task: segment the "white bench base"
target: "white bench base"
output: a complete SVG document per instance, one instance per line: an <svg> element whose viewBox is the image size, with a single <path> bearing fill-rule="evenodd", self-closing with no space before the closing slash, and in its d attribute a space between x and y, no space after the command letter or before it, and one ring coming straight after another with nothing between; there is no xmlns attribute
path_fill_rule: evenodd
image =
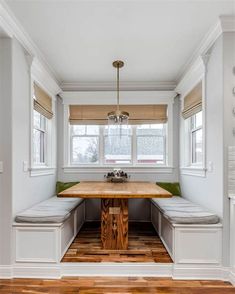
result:
<svg viewBox="0 0 235 294"><path fill-rule="evenodd" d="M63 256L74 239L82 226L85 220L85 201L72 211L70 216L64 223L46 224L18 223L13 223L14 245L14 259L15 263L59 263Z"/></svg>
<svg viewBox="0 0 235 294"><path fill-rule="evenodd" d="M180 264L210 265L217 266L221 265L222 251L222 224L197 224L193 225L189 224L173 224L165 218L159 209L155 205L151 203L151 219L154 227L170 255L175 265Z"/></svg>

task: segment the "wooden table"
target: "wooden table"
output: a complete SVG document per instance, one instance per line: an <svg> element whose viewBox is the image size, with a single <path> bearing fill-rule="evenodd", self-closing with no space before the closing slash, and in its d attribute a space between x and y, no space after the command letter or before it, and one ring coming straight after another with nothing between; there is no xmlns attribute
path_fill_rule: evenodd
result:
<svg viewBox="0 0 235 294"><path fill-rule="evenodd" d="M116 249L124 250L128 248L128 198L168 198L172 196L169 192L158 186L154 183L148 182L132 182L122 183L100 182L82 182L60 193L58 197L68 197L91 198L101 198L101 241L104 249Z"/></svg>

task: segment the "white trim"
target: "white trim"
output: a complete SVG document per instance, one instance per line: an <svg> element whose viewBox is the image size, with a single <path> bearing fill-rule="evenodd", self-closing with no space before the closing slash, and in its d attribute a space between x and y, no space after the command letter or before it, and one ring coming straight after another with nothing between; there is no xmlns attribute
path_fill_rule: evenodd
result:
<svg viewBox="0 0 235 294"><path fill-rule="evenodd" d="M113 276L146 277L172 277L172 268L173 264L169 263L170 264L152 263L117 263L94 263L61 263L61 275L64 276Z"/></svg>
<svg viewBox="0 0 235 294"><path fill-rule="evenodd" d="M164 167L138 167L130 167L126 166L120 167L119 165L119 168L124 168L127 173L139 174L146 173L151 173L156 174L154 173L168 174L172 174L175 168L173 167L168 166ZM110 171L110 169L116 168L113 166L97 167L82 166L84 167L65 166L63 167L64 173L74 173L89 174L91 173L104 174Z"/></svg>
<svg viewBox="0 0 235 294"><path fill-rule="evenodd" d="M233 270L231 270L228 276L228 279L233 286L235 286L235 269Z"/></svg>
<svg viewBox="0 0 235 294"><path fill-rule="evenodd" d="M167 264L157 263L114 263L61 263L53 265L51 264L27 264L29 263L16 264L12 266L0 266L0 278L4 279L19 278L30 278L53 279L58 279L71 276L76 277L82 276L86 277L93 276L105 277L109 276L118 277L169 277L178 280L221 280L228 281L235 285L235 274L227 268L218 266L192 265L176 265L171 263Z"/></svg>
<svg viewBox="0 0 235 294"><path fill-rule="evenodd" d="M177 78L178 84L182 81L197 61L201 54L202 55L207 53L213 45L223 32L234 32L235 30L235 17L232 15L228 16L220 16L216 23L214 24L205 36L190 58L185 64L179 74Z"/></svg>
<svg viewBox="0 0 235 294"><path fill-rule="evenodd" d="M125 81L121 81L120 84L120 89L123 91L169 91L174 90L176 86L176 82L175 81L165 82L149 81L137 82L133 81L131 82ZM108 82L63 82L59 85L64 92L69 91L111 91L116 90L116 82L111 81L111 82L106 81Z"/></svg>
<svg viewBox="0 0 235 294"><path fill-rule="evenodd" d="M220 266L215 266L213 265L211 266L199 264L200 265L192 265L188 264L190 265L174 265L173 268L173 273L172 278L178 280L186 279L191 280L223 280L227 281L228 279L228 270Z"/></svg>
<svg viewBox="0 0 235 294"><path fill-rule="evenodd" d="M58 264L54 265L48 264L43 265L35 264L29 264L25 264L14 265L13 268L13 277L16 278L32 278L51 279L59 279L62 277L61 274L61 266Z"/></svg>
<svg viewBox="0 0 235 294"><path fill-rule="evenodd" d="M46 59L27 33L22 26L18 21L7 4L6 1L2 0L0 4L0 25L4 31L8 34L9 37L15 37L21 44L25 49L31 56L35 56L38 60L42 67L54 81L57 85L59 88L58 83L59 77L51 67L46 60Z"/></svg>
<svg viewBox="0 0 235 294"><path fill-rule="evenodd" d="M180 174L183 175L188 175L192 176L205 177L206 175L206 168L202 167L180 167Z"/></svg>
<svg viewBox="0 0 235 294"><path fill-rule="evenodd" d="M117 95L116 91L100 91L96 92L88 91L64 91L60 93L60 96L63 100L63 104L68 105L111 105L116 104L116 95ZM176 95L175 91L120 91L120 104L124 105L133 104L143 105L152 104L168 104L173 103L174 99Z"/></svg>
<svg viewBox="0 0 235 294"><path fill-rule="evenodd" d="M0 265L0 279L9 279L13 278L12 267L11 265Z"/></svg>
<svg viewBox="0 0 235 294"><path fill-rule="evenodd" d="M54 175L56 171L56 168L54 167L33 167L29 169L30 171L30 175L33 177L47 175Z"/></svg>
<svg viewBox="0 0 235 294"><path fill-rule="evenodd" d="M206 70L204 62L202 56L200 55L195 61L193 65L190 68L185 74L184 76L177 85L175 89L176 92L181 95L181 100L198 84L200 80L202 80Z"/></svg>

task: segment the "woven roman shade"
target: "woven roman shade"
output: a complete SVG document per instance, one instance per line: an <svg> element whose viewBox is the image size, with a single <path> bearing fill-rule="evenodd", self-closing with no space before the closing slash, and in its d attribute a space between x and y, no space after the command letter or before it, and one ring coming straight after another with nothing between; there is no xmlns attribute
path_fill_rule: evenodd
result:
<svg viewBox="0 0 235 294"><path fill-rule="evenodd" d="M116 110L116 105L70 105L70 114L69 118L70 124L74 124L74 125L78 124L108 125L107 114L110 112ZM167 123L167 104L161 105L120 105L120 109L129 113L129 124L139 124L162 123Z"/></svg>
<svg viewBox="0 0 235 294"><path fill-rule="evenodd" d="M186 119L199 112L202 110L202 82L201 82L197 84L184 99L184 108L182 112L182 115L184 119Z"/></svg>
<svg viewBox="0 0 235 294"><path fill-rule="evenodd" d="M52 100L50 96L42 89L35 83L34 84L34 110L35 110L47 118L50 119L53 117L52 104Z"/></svg>

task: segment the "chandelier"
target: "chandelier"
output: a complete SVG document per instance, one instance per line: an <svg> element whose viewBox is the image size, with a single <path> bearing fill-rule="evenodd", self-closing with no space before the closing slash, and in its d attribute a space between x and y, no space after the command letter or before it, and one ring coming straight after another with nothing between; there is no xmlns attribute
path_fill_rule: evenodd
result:
<svg viewBox="0 0 235 294"><path fill-rule="evenodd" d="M124 62L120 60L118 60L113 62L113 66L117 69L117 107L115 111L109 112L107 116L108 120L108 124L111 125L121 126L128 125L129 113L124 111L122 111L120 110L119 99L119 69L123 67L124 66Z"/></svg>

